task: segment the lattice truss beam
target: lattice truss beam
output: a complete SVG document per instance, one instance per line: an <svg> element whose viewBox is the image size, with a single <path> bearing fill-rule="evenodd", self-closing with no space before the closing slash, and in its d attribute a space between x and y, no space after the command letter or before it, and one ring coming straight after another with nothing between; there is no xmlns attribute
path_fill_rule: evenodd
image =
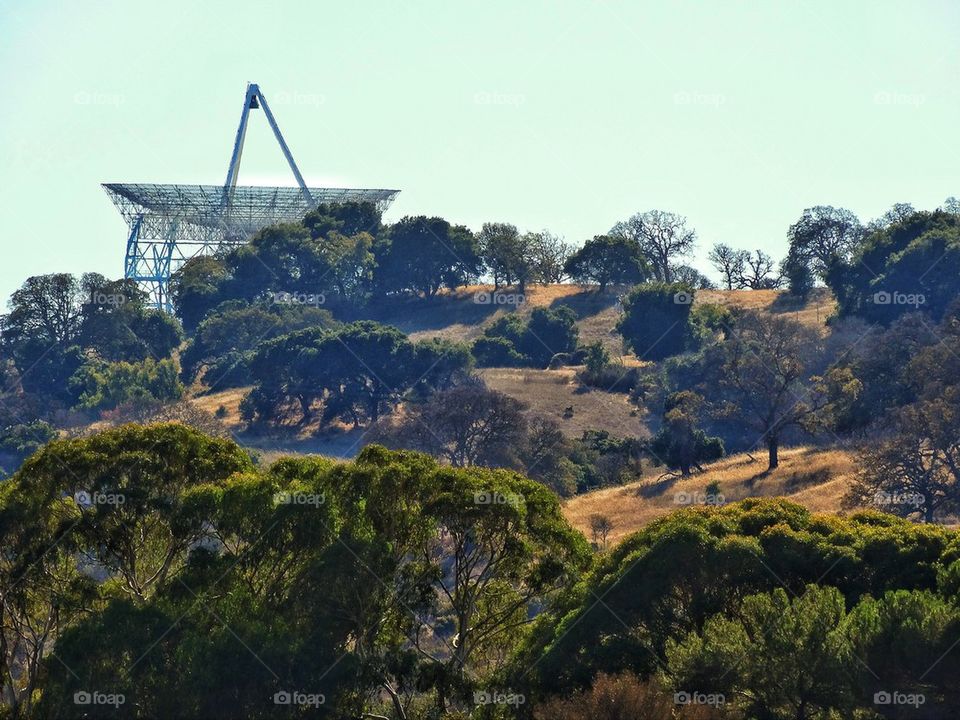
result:
<svg viewBox="0 0 960 720"><path fill-rule="evenodd" d="M103 184L105 190L127 224L129 229L125 257L125 277L136 281L148 294L153 305L161 309L172 310L169 292L169 278L188 260L199 255L213 254L245 243L262 228L282 222L295 222L322 203L371 202L383 213L400 191L387 189L307 188L264 98L256 84L247 87L244 106L225 185L126 184ZM249 110L262 108L297 181L298 187L235 186L242 151Z"/></svg>

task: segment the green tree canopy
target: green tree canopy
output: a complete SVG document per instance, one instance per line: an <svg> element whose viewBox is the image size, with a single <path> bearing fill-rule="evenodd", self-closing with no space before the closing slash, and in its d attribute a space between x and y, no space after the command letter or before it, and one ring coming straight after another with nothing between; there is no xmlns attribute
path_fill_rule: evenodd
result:
<svg viewBox="0 0 960 720"><path fill-rule="evenodd" d="M628 237L600 235L589 240L566 260L564 267L564 273L581 283L597 283L602 293L609 284L634 284L646 280L650 275L649 267L639 245Z"/></svg>
<svg viewBox="0 0 960 720"><path fill-rule="evenodd" d="M617 323L617 328L627 344L640 359L657 360L678 354L688 348L691 334L689 320L695 291L689 285L679 284L651 283L637 286L623 299L623 315Z"/></svg>

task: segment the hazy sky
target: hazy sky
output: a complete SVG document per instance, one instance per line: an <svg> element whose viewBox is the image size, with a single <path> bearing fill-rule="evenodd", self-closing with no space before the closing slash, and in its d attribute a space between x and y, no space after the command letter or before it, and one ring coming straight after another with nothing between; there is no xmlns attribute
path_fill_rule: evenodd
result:
<svg viewBox="0 0 960 720"><path fill-rule="evenodd" d="M806 207L818 204L844 205L868 220L900 200L928 209L960 191L960 3L911 1L695 2L603 0L570 2L495 1L179 2L69 2L0 0L0 298L5 299L28 275L60 271L122 275L126 227L100 187L100 182L223 183L247 80L259 83L309 184L401 189L387 217L432 213L477 228L485 221L510 221L525 230L548 228L578 244L638 210L660 208L685 214L699 233L698 266L714 241L784 254L786 229ZM282 157L259 113L253 116L240 175L241 184L293 184Z"/></svg>

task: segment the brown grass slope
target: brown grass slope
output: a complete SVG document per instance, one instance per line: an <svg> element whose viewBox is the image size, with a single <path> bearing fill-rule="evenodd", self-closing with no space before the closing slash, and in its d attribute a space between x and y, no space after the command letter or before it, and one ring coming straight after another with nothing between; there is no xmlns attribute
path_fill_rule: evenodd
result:
<svg viewBox="0 0 960 720"><path fill-rule="evenodd" d="M781 496L798 503L815 512L839 512L841 500L853 479L854 469L852 454L847 450L797 447L781 450L780 467L768 474L765 455L738 454L720 460L705 467L704 472L673 481L657 479L663 474L663 468L654 468L641 479L627 485L601 489L571 498L564 503L564 514L570 523L590 538L590 518L596 513L610 518L613 527L607 542L616 542L654 520L680 507L692 497L701 503L708 484L716 482L725 503L757 496Z"/></svg>

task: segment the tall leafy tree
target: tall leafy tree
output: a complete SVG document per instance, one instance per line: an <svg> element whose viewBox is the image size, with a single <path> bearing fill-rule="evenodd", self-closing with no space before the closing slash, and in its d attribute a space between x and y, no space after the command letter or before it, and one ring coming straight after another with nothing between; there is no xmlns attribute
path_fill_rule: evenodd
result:
<svg viewBox="0 0 960 720"><path fill-rule="evenodd" d="M525 273L528 258L524 258L522 238L516 226L508 223L485 223L477 235L478 247L483 263L492 277L495 290L502 285L509 285L518 280L520 275Z"/></svg>
<svg viewBox="0 0 960 720"><path fill-rule="evenodd" d="M818 277L825 279L832 266L837 263L848 261L863 238L864 228L855 214L848 210L829 206L816 206L804 210L800 219L789 228L788 235L791 251L794 257L805 262Z"/></svg>
<svg viewBox="0 0 960 720"><path fill-rule="evenodd" d="M573 251L571 247L560 237L546 230L528 234L530 246L536 278L543 283L561 283L566 275L564 268L567 260Z"/></svg>
<svg viewBox="0 0 960 720"><path fill-rule="evenodd" d="M323 423L340 417L357 425L365 421L376 423L382 413L394 407L406 393L420 389L421 384L431 387L443 387L449 378L469 367L469 356L464 347L430 342L412 343L396 328L371 321L361 321L329 330L313 328L288 334L262 344L249 363L255 385L243 407L247 418L277 423L285 417L287 408L292 402L299 408L302 423L310 423L314 418L315 404L321 403Z"/></svg>
<svg viewBox="0 0 960 720"><path fill-rule="evenodd" d="M170 293L176 313L187 333L192 334L207 313L222 302L227 299L225 284L229 280L230 272L224 259L211 256L198 256L189 260L172 275L170 281Z"/></svg>
<svg viewBox="0 0 960 720"><path fill-rule="evenodd" d="M787 318L748 312L739 319L722 346L723 362L719 391L723 392L721 405L725 412L735 415L757 433L757 441L765 444L768 451L768 469L776 468L780 462L778 452L783 432L792 427L811 427L825 403L819 383L812 377L823 357L822 339L817 331Z"/></svg>
<svg viewBox="0 0 960 720"><path fill-rule="evenodd" d="M564 273L581 283L597 283L602 293L609 284L632 284L641 282L649 277L649 268L639 245L632 240L625 237L601 235L587 241L584 246L569 256L564 265Z"/></svg>
<svg viewBox="0 0 960 720"><path fill-rule="evenodd" d="M76 342L81 330L82 309L87 289L82 281L72 275L63 273L30 277L12 294L9 303L11 309L4 322L4 342L15 343L30 340L65 346Z"/></svg>
<svg viewBox="0 0 960 720"><path fill-rule="evenodd" d="M465 226L452 226L444 219L433 217L418 216L404 218L389 228L387 241L382 242L377 253L377 283L380 290L386 292L414 292L431 298L442 288L455 288L480 275L481 262L477 240Z"/></svg>
<svg viewBox="0 0 960 720"><path fill-rule="evenodd" d="M886 226L875 229L865 236L848 262L833 263L826 280L837 299L841 316L856 315L886 325L905 313L920 311L938 321L960 292L960 285L957 281L960 264L960 216L942 211L913 213Z"/></svg>

